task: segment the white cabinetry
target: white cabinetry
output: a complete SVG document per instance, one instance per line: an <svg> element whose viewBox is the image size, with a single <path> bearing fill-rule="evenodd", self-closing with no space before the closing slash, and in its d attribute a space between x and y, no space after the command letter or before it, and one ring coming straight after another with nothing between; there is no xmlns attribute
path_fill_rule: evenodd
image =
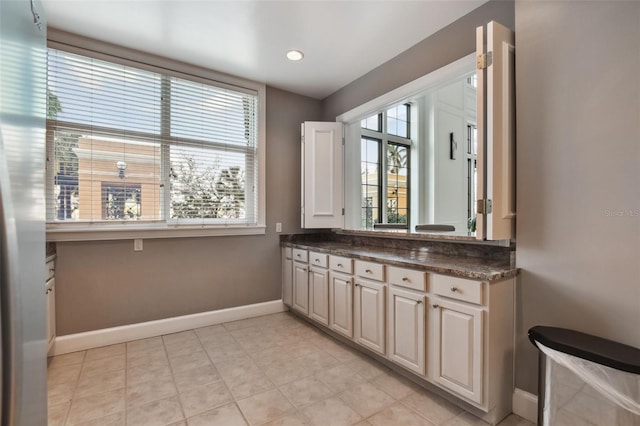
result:
<svg viewBox="0 0 640 426"><path fill-rule="evenodd" d="M391 285L389 289L389 342L388 355L389 359L421 375L425 375L425 301L426 297L424 293L401 289Z"/></svg>
<svg viewBox="0 0 640 426"><path fill-rule="evenodd" d="M435 314L433 319L434 331L432 353L434 357L435 374L433 379L439 384L476 403L482 403L483 331L483 312L482 308L435 297L432 305ZM479 287L481 283L476 283Z"/></svg>
<svg viewBox="0 0 640 426"><path fill-rule="evenodd" d="M46 297L47 339L47 350L50 355L55 341L56 334L55 313L55 260L51 260L46 263L46 276L47 278L45 288Z"/></svg>
<svg viewBox="0 0 640 426"><path fill-rule="evenodd" d="M309 307L309 317L325 325L329 326L329 273L327 268L328 262L326 254L315 253L311 252L309 256L310 265L309 274L309 292L310 296Z"/></svg>
<svg viewBox="0 0 640 426"><path fill-rule="evenodd" d="M350 274L352 273L352 259L335 256L331 256L329 261L331 270L329 277L329 304L330 308L329 327L335 331L350 338L353 338L353 278Z"/></svg>
<svg viewBox="0 0 640 426"><path fill-rule="evenodd" d="M356 274L360 276L355 279L354 302L354 338L356 342L374 351L384 355L386 351L386 285L384 281L384 266L370 262L356 261L355 266ZM361 278L363 274L371 279Z"/></svg>
<svg viewBox="0 0 640 426"><path fill-rule="evenodd" d="M289 247L283 247L282 250L282 299L284 304L291 307L293 302L293 270L292 249Z"/></svg>
<svg viewBox="0 0 640 426"><path fill-rule="evenodd" d="M294 249L293 252L293 303L292 307L296 310L308 316L309 314L309 288L308 259L306 250Z"/></svg>

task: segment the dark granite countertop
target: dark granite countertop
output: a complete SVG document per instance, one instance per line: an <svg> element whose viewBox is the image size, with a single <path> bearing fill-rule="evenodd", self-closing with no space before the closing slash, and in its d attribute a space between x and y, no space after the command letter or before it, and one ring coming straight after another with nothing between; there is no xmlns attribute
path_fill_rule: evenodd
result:
<svg viewBox="0 0 640 426"><path fill-rule="evenodd" d="M314 251L363 260L383 263L390 265L424 270L425 271L484 281L495 281L516 276L518 272L517 268L512 267L507 259L494 259L478 257L457 256L431 251L427 248L395 248L387 247L355 246L351 244L333 241L306 241L292 242L282 241L282 246L306 249Z"/></svg>

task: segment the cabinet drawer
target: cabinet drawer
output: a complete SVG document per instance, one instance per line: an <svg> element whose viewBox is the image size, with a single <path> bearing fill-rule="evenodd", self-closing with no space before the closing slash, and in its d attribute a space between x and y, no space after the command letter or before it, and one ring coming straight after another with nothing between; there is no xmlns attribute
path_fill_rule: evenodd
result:
<svg viewBox="0 0 640 426"><path fill-rule="evenodd" d="M308 252L307 250L299 249L295 249L295 247L292 251L292 255L294 260L301 262L308 262Z"/></svg>
<svg viewBox="0 0 640 426"><path fill-rule="evenodd" d="M54 276L55 272L55 262L56 261L52 260L46 263L46 280L52 279L51 278Z"/></svg>
<svg viewBox="0 0 640 426"><path fill-rule="evenodd" d="M355 262L355 271L356 275L370 279L380 281L384 281L384 265L376 263L357 260Z"/></svg>
<svg viewBox="0 0 640 426"><path fill-rule="evenodd" d="M427 287L426 272L396 267L388 267L388 278L390 284L425 292Z"/></svg>
<svg viewBox="0 0 640 426"><path fill-rule="evenodd" d="M311 265L320 267L324 268L328 268L328 255L323 253L309 252L309 262Z"/></svg>
<svg viewBox="0 0 640 426"><path fill-rule="evenodd" d="M345 257L330 255L329 260L330 268L333 270L349 274L353 274L353 260L349 258Z"/></svg>
<svg viewBox="0 0 640 426"><path fill-rule="evenodd" d="M292 253L293 249L290 247L285 247L284 250L285 254L285 258L290 259L292 259Z"/></svg>
<svg viewBox="0 0 640 426"><path fill-rule="evenodd" d="M430 278L432 291L436 294L454 299L478 304L482 304L482 282L465 279L433 274Z"/></svg>

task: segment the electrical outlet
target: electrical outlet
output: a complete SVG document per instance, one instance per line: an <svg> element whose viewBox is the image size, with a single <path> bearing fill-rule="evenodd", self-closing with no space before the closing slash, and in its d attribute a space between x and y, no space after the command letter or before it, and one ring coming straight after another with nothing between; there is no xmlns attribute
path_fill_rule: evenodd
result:
<svg viewBox="0 0 640 426"><path fill-rule="evenodd" d="M143 251L143 240L141 239L134 239L134 251Z"/></svg>
<svg viewBox="0 0 640 426"><path fill-rule="evenodd" d="M278 233L282 232L282 223L278 222L277 224L276 222L276 232Z"/></svg>

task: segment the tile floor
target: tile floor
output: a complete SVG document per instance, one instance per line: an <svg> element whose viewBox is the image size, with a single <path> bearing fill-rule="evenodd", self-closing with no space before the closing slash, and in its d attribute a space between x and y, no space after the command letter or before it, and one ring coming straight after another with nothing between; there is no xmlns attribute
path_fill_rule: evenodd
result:
<svg viewBox="0 0 640 426"><path fill-rule="evenodd" d="M49 426L76 425L182 426L286 425L371 425L478 426L486 424L452 404L404 379L377 362L344 346L288 312L265 316L58 356L49 360L48 373ZM500 426L533 426L528 422L511 414Z"/></svg>

